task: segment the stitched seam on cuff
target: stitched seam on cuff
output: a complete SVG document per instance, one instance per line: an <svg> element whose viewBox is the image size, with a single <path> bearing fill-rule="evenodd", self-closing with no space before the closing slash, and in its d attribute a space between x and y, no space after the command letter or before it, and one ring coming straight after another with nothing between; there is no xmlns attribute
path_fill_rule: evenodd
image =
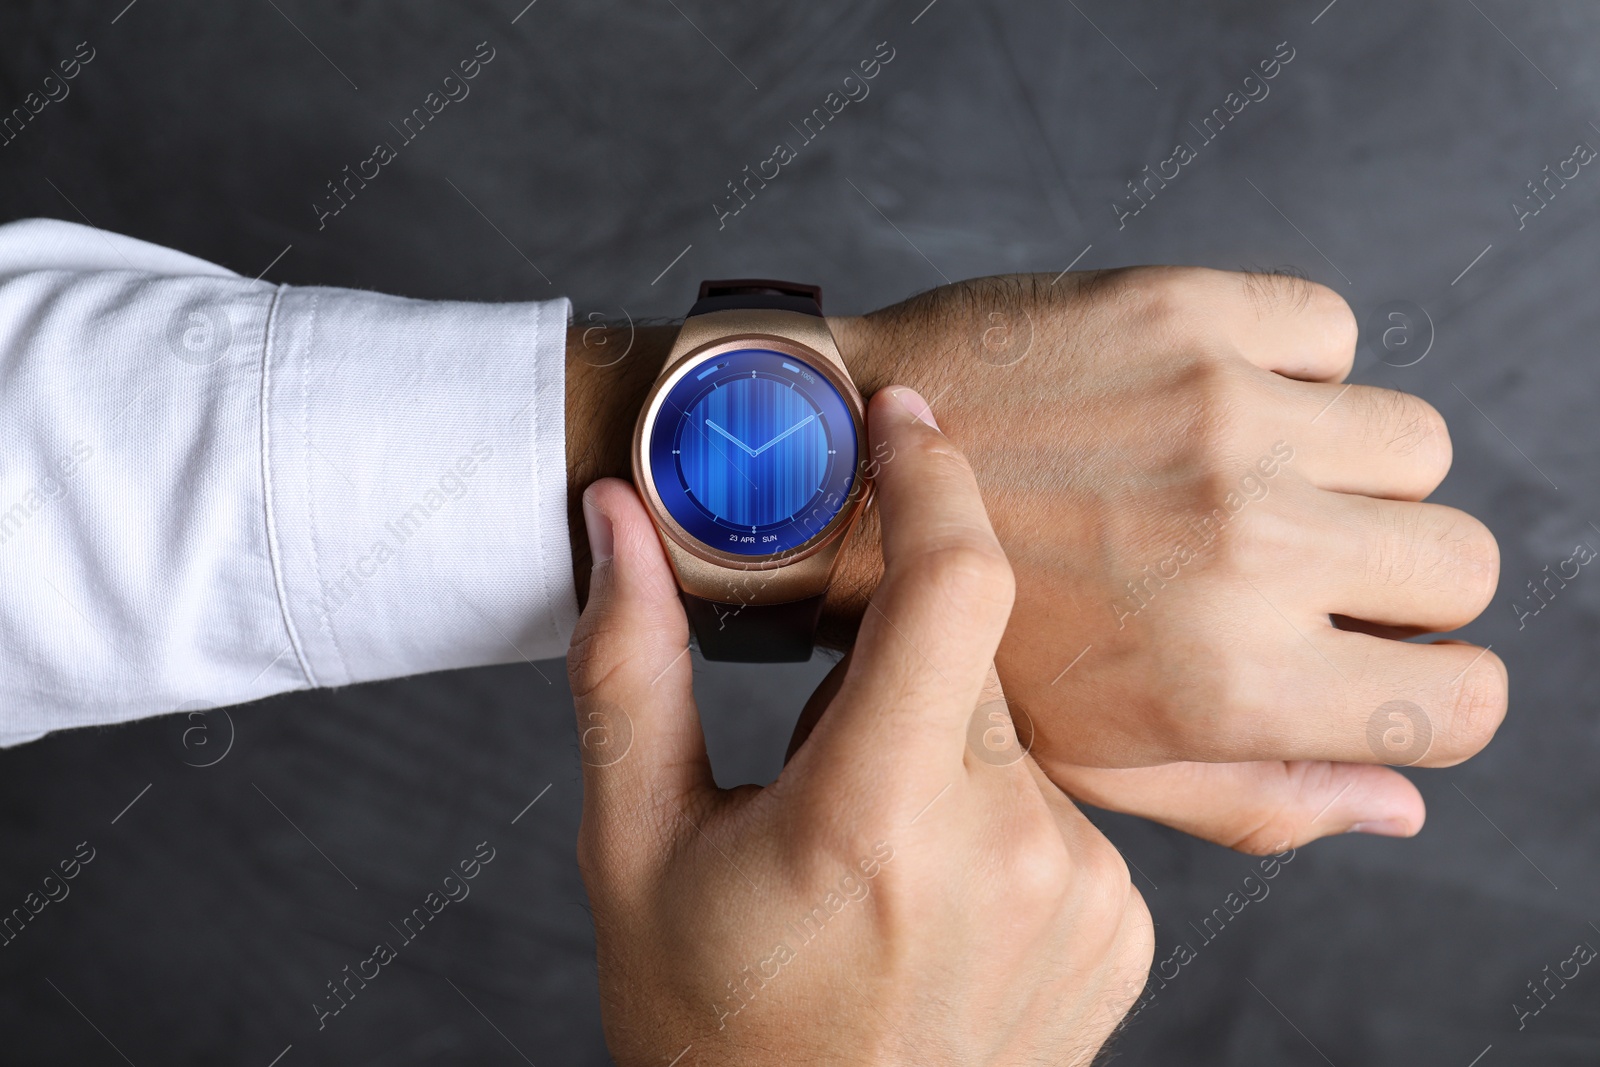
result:
<svg viewBox="0 0 1600 1067"><path fill-rule="evenodd" d="M547 573L551 547L546 542L545 500L542 481L543 473L536 469L531 471L532 476L535 528L540 534L539 556ZM536 371L534 378L534 398L530 430L530 450L536 468L539 460L540 428L540 407L545 397L543 376ZM559 642L561 635L560 617L555 604L548 572L539 583L544 596L545 606L544 617L553 637ZM544 305L535 306L534 337L540 337L544 324ZM563 428L562 444L563 472L565 452L565 429ZM564 347L561 354L563 381L565 352ZM562 500L563 515L566 510L566 500Z"/></svg>
<svg viewBox="0 0 1600 1067"><path fill-rule="evenodd" d="M309 433L310 414L309 409L311 361L316 325L316 312L321 296L319 292L313 295L312 306L308 314L305 343L301 352L301 392L302 414L301 424L303 473L306 490L305 501L309 545L311 553L312 571L317 583L317 608L320 619L320 626L329 639L339 664L341 684L348 684L350 673L347 659L332 624L325 584L321 572L316 504L316 495L313 490L311 457L313 449Z"/></svg>
<svg viewBox="0 0 1600 1067"><path fill-rule="evenodd" d="M262 361L260 404L260 439L265 522L273 580L286 633L307 685L316 689L319 684L311 669L290 612L284 576L273 502L273 479L270 423L272 390L271 363L276 340L278 311L288 286L279 286L269 310ZM271 668L271 663L262 673Z"/></svg>

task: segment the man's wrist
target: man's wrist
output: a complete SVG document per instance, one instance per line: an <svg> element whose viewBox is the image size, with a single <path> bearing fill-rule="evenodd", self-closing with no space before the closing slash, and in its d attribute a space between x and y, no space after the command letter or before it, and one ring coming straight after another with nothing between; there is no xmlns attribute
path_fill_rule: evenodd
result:
<svg viewBox="0 0 1600 1067"><path fill-rule="evenodd" d="M579 606L586 604L591 563L581 504L582 493L593 481L610 476L631 479L630 450L635 424L645 397L660 371L678 331L678 326L625 326L569 325L566 337L566 458L569 528Z"/></svg>
<svg viewBox="0 0 1600 1067"><path fill-rule="evenodd" d="M566 449L569 525L579 605L586 603L591 564L581 505L582 492L592 481L609 476L631 479L631 437L646 394L658 376L678 332L678 326L573 326L568 328L566 346ZM844 544L819 624L818 643L839 649L851 646L866 604L882 573L879 526L876 509L867 509ZM893 353L873 339L883 333L863 317L834 317L827 320L854 381L865 397L897 378Z"/></svg>
<svg viewBox="0 0 1600 1067"><path fill-rule="evenodd" d="M862 513L843 545L818 625L817 644L844 650L852 646L868 602L882 575L881 532L877 509L871 506ZM827 322L852 379L864 398L868 398L879 389L898 380L894 346L883 344L882 332L868 317L828 317Z"/></svg>

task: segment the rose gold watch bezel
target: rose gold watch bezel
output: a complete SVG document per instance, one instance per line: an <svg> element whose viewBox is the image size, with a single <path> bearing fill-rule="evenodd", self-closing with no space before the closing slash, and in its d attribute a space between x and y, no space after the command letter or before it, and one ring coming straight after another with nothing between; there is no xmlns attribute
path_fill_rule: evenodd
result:
<svg viewBox="0 0 1600 1067"><path fill-rule="evenodd" d="M836 360L808 345L774 333L742 332L723 336L693 350L672 362L651 388L636 425L633 444L635 484L658 529L682 550L705 563L733 571L775 570L794 564L827 548L847 532L871 495L871 483L865 476L868 453L864 403L854 383ZM665 399L673 386L694 369L726 353L752 348L771 350L795 358L828 381L844 399L851 416L856 440L856 458L848 501L821 530L799 546L781 552L757 556L733 554L707 545L686 531L666 509L656 490L649 457L648 440Z"/></svg>

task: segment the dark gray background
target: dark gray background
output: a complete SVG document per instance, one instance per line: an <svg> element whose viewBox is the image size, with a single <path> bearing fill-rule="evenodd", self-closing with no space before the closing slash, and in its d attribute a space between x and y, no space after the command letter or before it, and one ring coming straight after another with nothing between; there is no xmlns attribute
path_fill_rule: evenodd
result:
<svg viewBox="0 0 1600 1067"><path fill-rule="evenodd" d="M1421 393L1451 420L1457 463L1437 498L1486 517L1504 552L1501 595L1467 635L1504 655L1514 680L1511 714L1491 748L1464 767L1416 774L1430 817L1417 840L1338 839L1310 847L1139 1016L1118 1046L1125 1064L1593 1064L1600 1056L1600 975L1586 970L1520 1033L1511 1004L1583 939L1600 947L1596 712L1600 578L1586 571L1521 632L1511 605L1528 580L1600 535L1600 464L1595 464L1597 170L1591 165L1519 233L1510 199L1581 140L1600 147L1600 11L1582 1L1038 3L967 0L736 4L544 0L470 4L57 1L0 11L0 105L10 109L85 38L99 55L14 144L0 148L0 216L81 218L257 274L292 244L267 276L280 282L368 287L418 297L505 300L570 294L581 312L681 315L699 277L753 273L821 281L832 311L863 311L949 279L1012 270L1094 267L1149 262L1301 269L1345 294L1364 321L1385 300L1415 300L1438 329L1427 359L1395 370L1364 348L1353 379ZM182 718L55 736L0 756L0 910L9 910L85 838L99 851L71 891L0 952L0 1063L232 1063L355 1064L523 1062L604 1062L585 900L572 855L580 791L571 708L559 664L543 662L297 696L232 711L233 749L208 769L230 726L217 714L205 721L212 748L184 747ZM696 667L721 781L770 780L815 662L803 668ZM1138 868L1164 957L1254 866L1251 860L1133 820L1095 815ZM472 890L320 1034L310 1002L484 838L499 850ZM712 201L884 39L897 50L864 103L851 106L753 205L718 232ZM319 234L311 202L484 39L498 51L472 89ZM1297 57L1169 189L1119 233L1110 202L1286 39Z"/></svg>

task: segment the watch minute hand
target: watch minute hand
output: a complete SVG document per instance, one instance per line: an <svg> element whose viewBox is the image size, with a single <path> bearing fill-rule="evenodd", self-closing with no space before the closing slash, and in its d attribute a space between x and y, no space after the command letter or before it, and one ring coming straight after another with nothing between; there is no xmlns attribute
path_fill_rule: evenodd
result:
<svg viewBox="0 0 1600 1067"><path fill-rule="evenodd" d="M752 456L757 456L767 450L780 441L791 435L815 419L817 415L813 414L783 432L753 452Z"/></svg>
<svg viewBox="0 0 1600 1067"><path fill-rule="evenodd" d="M705 419L703 424L737 445L748 454L753 457L757 455L757 451L752 448L710 419Z"/></svg>

